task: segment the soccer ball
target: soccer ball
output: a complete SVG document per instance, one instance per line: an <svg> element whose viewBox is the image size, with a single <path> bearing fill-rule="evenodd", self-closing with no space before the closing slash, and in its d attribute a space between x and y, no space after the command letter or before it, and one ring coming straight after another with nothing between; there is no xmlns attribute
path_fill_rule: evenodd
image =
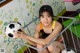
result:
<svg viewBox="0 0 80 53"><path fill-rule="evenodd" d="M5 28L5 32L8 37L16 38L15 37L14 32L18 31L22 31L22 27L20 23L18 22L10 22Z"/></svg>
<svg viewBox="0 0 80 53"><path fill-rule="evenodd" d="M63 52L61 53L76 53L71 49L65 49L61 51Z"/></svg>

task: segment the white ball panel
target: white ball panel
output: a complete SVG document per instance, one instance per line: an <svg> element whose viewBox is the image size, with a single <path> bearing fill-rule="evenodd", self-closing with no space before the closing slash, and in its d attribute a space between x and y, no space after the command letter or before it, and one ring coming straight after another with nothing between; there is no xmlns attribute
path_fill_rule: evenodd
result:
<svg viewBox="0 0 80 53"><path fill-rule="evenodd" d="M6 31L5 32L8 37L10 37L8 35L10 32L13 36L13 39L15 37L14 32L19 31L17 30L22 29L21 25L16 22L10 22L6 27ZM14 28L11 29L9 26L11 25L9 24L14 24Z"/></svg>

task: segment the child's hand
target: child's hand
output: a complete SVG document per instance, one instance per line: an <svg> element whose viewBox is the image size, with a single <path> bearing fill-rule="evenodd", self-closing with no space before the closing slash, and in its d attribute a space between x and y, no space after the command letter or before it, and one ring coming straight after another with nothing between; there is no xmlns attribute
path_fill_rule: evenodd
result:
<svg viewBox="0 0 80 53"><path fill-rule="evenodd" d="M25 38L23 37L27 34L23 31L19 31L15 32L15 37L13 38Z"/></svg>

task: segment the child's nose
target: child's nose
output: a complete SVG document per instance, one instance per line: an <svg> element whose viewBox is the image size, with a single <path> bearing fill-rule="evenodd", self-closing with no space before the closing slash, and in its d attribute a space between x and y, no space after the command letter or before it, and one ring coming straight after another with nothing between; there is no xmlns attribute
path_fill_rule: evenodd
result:
<svg viewBox="0 0 80 53"><path fill-rule="evenodd" d="M48 19L46 16L45 20L47 21Z"/></svg>

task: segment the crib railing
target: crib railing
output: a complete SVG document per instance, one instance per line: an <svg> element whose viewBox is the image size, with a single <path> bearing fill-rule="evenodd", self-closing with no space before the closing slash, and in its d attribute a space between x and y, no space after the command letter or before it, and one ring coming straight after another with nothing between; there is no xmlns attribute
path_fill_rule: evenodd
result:
<svg viewBox="0 0 80 53"><path fill-rule="evenodd" d="M28 49L26 50L26 53L32 53L31 50L29 48L31 48L37 51L37 50L43 50L45 49L51 44L60 36L62 37L62 40L63 40L62 42L63 42L64 46L66 50L67 48L70 48L73 49L76 53L78 53L79 51L78 48L76 47L76 44L75 44L76 43L74 39L76 37L77 38L77 44L78 44L79 48L80 49L79 43L80 44L79 42L79 38L77 36L74 37L74 35L73 35L74 33L73 32L72 26L74 28L74 30L77 33L77 30L75 26L76 18L73 18L73 17L63 17L63 16L59 16L57 17L58 19L57 20L59 20L63 26L63 30L56 36L55 39L53 39L46 45L43 48L37 48L32 46L28 44L24 44L25 43L19 42L19 44L24 45L28 47ZM25 26L24 26L24 29L29 26L33 21L36 21L38 18L35 19ZM70 43L71 40L70 40L69 35L71 35L72 41L73 43ZM70 45L69 44L73 44L73 47ZM65 25L65 24L67 24ZM70 32L68 33L68 32ZM71 33L69 34L69 33ZM74 48L73 48L74 47ZM28 52L27 52L28 51Z"/></svg>

